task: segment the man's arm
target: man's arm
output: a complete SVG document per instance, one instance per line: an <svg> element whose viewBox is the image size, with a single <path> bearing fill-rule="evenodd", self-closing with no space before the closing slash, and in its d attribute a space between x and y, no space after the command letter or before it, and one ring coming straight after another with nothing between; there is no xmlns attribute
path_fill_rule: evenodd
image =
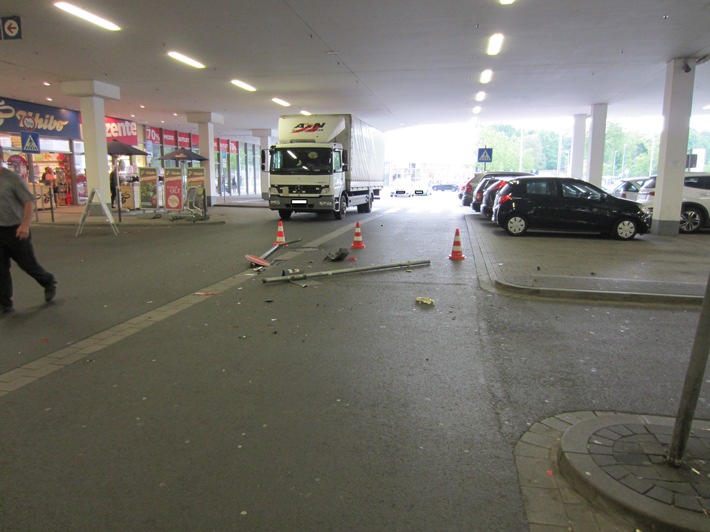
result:
<svg viewBox="0 0 710 532"><path fill-rule="evenodd" d="M31 200L25 202L23 208L23 219L16 232L16 236L21 240L29 239L30 233L30 224L31 220L34 210L34 202Z"/></svg>

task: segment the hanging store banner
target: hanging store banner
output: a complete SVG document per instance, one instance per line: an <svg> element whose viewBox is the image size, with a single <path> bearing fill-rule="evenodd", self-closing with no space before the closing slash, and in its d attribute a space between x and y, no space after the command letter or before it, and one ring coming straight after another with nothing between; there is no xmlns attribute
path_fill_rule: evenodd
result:
<svg viewBox="0 0 710 532"><path fill-rule="evenodd" d="M0 131L4 132L17 133L23 131L30 131L38 133L42 136L55 137L70 139L81 139L80 122L80 114L76 111L46 106L4 98L0 98Z"/></svg>
<svg viewBox="0 0 710 532"><path fill-rule="evenodd" d="M191 147L190 134L177 131L177 141L178 147L182 148L191 149Z"/></svg>
<svg viewBox="0 0 710 532"><path fill-rule="evenodd" d="M105 124L107 141L117 140L120 142L133 146L138 146L138 131L137 124L128 120L110 117L105 117Z"/></svg>
<svg viewBox="0 0 710 532"><path fill-rule="evenodd" d="M177 147L177 130L167 130L163 129L163 146L170 146Z"/></svg>
<svg viewBox="0 0 710 532"><path fill-rule="evenodd" d="M138 171L140 187L140 207L143 209L155 209L159 206L158 185L158 168L150 167L139 167Z"/></svg>
<svg viewBox="0 0 710 532"><path fill-rule="evenodd" d="M164 185L166 204L166 210L182 210L183 208L184 194L182 168L164 168Z"/></svg>

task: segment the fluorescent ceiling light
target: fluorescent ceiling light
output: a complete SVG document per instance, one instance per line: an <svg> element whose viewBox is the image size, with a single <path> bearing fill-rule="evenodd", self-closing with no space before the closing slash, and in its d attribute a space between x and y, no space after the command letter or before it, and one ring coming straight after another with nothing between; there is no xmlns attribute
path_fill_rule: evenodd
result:
<svg viewBox="0 0 710 532"><path fill-rule="evenodd" d="M479 79L480 83L485 84L489 83L492 80L493 72L491 69L486 69L482 71Z"/></svg>
<svg viewBox="0 0 710 532"><path fill-rule="evenodd" d="M499 3L502 5L509 5L514 3L516 1L514 0L499 0Z"/></svg>
<svg viewBox="0 0 710 532"><path fill-rule="evenodd" d="M231 83L238 87L250 92L253 92L257 90L256 88L247 83L237 79L232 79Z"/></svg>
<svg viewBox="0 0 710 532"><path fill-rule="evenodd" d="M272 98L272 101L277 104L286 107L290 107L291 104L288 102L279 98Z"/></svg>
<svg viewBox="0 0 710 532"><path fill-rule="evenodd" d="M312 114L312 113L306 110L301 110L300 113L301 114L305 116L311 116Z"/></svg>
<svg viewBox="0 0 710 532"><path fill-rule="evenodd" d="M497 33L490 36L486 53L489 55L497 55L501 51L504 39L504 35L501 33Z"/></svg>
<svg viewBox="0 0 710 532"><path fill-rule="evenodd" d="M114 23L66 2L58 2L53 5L58 8L75 16L111 31L118 31L122 29Z"/></svg>
<svg viewBox="0 0 710 532"><path fill-rule="evenodd" d="M193 59L178 52L171 51L167 54L172 58L195 68L201 69L205 68L205 65Z"/></svg>
<svg viewBox="0 0 710 532"><path fill-rule="evenodd" d="M486 92L484 91L480 91L475 95L475 99L477 102L481 102L485 100L486 96Z"/></svg>
<svg viewBox="0 0 710 532"><path fill-rule="evenodd" d="M482 111L482 107L480 106L475 106L472 110L474 114L478 114Z"/></svg>

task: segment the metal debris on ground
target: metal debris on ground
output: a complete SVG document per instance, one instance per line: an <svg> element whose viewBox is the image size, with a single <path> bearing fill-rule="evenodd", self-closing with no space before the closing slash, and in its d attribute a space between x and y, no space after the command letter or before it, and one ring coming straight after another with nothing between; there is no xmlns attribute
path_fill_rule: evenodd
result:
<svg viewBox="0 0 710 532"><path fill-rule="evenodd" d="M337 251L329 253L324 260L338 261L342 260L349 255L350 251L346 248L341 247Z"/></svg>
<svg viewBox="0 0 710 532"><path fill-rule="evenodd" d="M428 297L420 296L419 296L415 298L415 299L418 304L430 305L434 305L434 300Z"/></svg>

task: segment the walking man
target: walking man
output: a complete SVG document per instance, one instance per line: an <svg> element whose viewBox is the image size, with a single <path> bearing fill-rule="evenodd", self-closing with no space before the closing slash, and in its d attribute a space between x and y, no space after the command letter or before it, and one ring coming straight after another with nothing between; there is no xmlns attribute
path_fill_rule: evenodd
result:
<svg viewBox="0 0 710 532"><path fill-rule="evenodd" d="M7 314L14 310L12 300L13 293L11 273L11 259L15 261L18 266L37 281L44 289L44 297L47 302L51 301L56 293L56 278L39 264L35 256L30 233L30 224L34 206L33 196L20 176L3 165L5 159L0 145L0 314Z"/></svg>

